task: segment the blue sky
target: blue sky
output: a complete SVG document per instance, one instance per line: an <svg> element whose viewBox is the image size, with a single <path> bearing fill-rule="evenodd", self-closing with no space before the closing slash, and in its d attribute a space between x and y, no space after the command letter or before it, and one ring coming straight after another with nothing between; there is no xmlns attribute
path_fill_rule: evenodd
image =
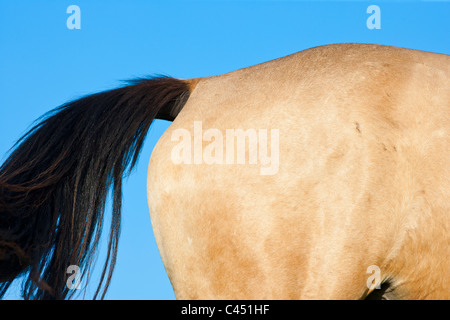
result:
<svg viewBox="0 0 450 320"><path fill-rule="evenodd" d="M0 4L0 159L4 160L10 147L31 125L35 119L56 106L80 96L122 85L121 80L159 73L181 78L187 78L216 75L280 57L314 46L342 42L359 42L385 44L450 54L450 1L208 1L116 1L74 0L70 1L2 0ZM123 222L117 264L107 299L175 299L174 294L160 258L153 235L146 198L146 173L148 161L155 143L170 123L159 119L154 124L148 136L138 164L133 173L125 182L123 197ZM369 16L365 9L372 4L379 5L381 12L381 29L369 30L365 24ZM68 30L66 22L70 16L65 10L73 4L79 6L81 13L81 29ZM17 298L16 290L12 290L8 298ZM86 299L94 292L88 286Z"/></svg>

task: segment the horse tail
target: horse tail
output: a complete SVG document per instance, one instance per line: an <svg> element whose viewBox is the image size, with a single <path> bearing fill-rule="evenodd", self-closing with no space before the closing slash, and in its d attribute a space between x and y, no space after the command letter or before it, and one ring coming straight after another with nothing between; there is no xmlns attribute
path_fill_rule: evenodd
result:
<svg viewBox="0 0 450 320"><path fill-rule="evenodd" d="M101 277L94 298L102 291L103 298L110 282L115 263L120 230L121 210L121 188L123 174L131 171L137 160L147 132L154 118L173 121L187 100L195 82L191 80L181 80L169 77L153 77L155 78L132 80L123 87L90 95L63 105L49 112L17 142L10 155L0 167L0 299L5 294L14 279L20 276L26 276L22 290L24 299L69 299L74 291L66 287L67 267L75 265L83 278L87 268L93 261L104 221L105 202L110 188L112 192L112 214L107 253Z"/></svg>

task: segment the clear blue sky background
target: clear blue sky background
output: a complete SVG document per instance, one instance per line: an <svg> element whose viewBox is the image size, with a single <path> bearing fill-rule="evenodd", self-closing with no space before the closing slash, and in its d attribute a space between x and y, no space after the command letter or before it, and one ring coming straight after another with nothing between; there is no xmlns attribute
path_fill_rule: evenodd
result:
<svg viewBox="0 0 450 320"><path fill-rule="evenodd" d="M70 1L2 0L0 4L0 158L4 160L10 147L30 126L37 117L68 100L121 85L121 80L158 73L184 78L216 75L276 58L314 46L340 42L360 42L385 44L450 54L450 3L442 1L237 1L116 1L74 0ZM174 294L158 253L151 226L146 197L146 169L154 144L170 123L165 121L156 121L148 136L137 167L124 186L123 224L117 264L107 299L174 299ZM380 5L381 13L381 30L370 30L366 27L367 7L372 4ZM70 30L66 27L67 7L73 3L81 8L81 30ZM16 289L7 298L17 298ZM88 287L87 298L94 292Z"/></svg>

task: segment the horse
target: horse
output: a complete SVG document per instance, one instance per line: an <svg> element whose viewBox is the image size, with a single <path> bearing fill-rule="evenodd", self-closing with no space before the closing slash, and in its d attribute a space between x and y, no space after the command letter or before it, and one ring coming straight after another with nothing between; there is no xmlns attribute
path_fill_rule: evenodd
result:
<svg viewBox="0 0 450 320"><path fill-rule="evenodd" d="M67 287L67 268L74 265L80 268L83 278L93 261L104 220L105 204L108 192L112 193L112 214L107 254L95 296L105 297L115 265L121 218L121 191L123 175L129 174L136 162L147 132L154 118L173 121L154 147L148 166L147 193L152 226L160 254L177 299L450 299L449 219L450 205L450 55L376 44L340 43L310 48L281 58L216 76L186 79L161 76L135 79L118 88L89 95L67 103L51 111L20 139L0 169L0 296L4 295L15 277L27 276L22 294L25 299L70 299L74 291Z"/></svg>

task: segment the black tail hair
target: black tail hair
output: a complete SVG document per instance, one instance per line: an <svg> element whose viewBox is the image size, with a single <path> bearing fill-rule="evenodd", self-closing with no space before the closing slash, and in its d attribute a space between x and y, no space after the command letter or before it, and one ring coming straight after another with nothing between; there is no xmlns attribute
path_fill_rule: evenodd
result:
<svg viewBox="0 0 450 320"><path fill-rule="evenodd" d="M14 279L22 275L27 275L22 292L24 299L69 299L74 291L66 287L67 269L71 264L80 267L84 277L86 269L92 262L98 244L103 223L106 197L111 186L113 191L112 218L107 254L101 278L94 299L103 288L102 299L109 285L116 259L121 217L121 193L122 177L128 167L128 174L135 164L148 129L155 118L173 120L189 97L191 82L168 77L156 77L147 79L132 80L128 86L94 94L65 104L46 114L44 119L25 134L17 143L14 150L0 168L0 299L5 294Z"/></svg>

